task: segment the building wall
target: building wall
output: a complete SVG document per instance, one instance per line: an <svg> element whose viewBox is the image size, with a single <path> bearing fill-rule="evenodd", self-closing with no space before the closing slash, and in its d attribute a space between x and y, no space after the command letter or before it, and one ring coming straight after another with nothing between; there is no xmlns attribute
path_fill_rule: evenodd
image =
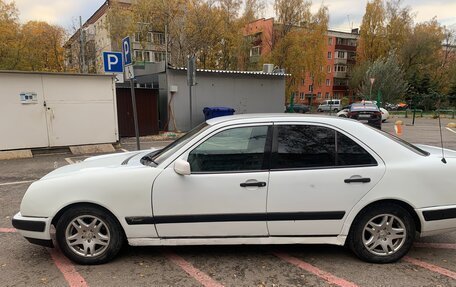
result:
<svg viewBox="0 0 456 287"><path fill-rule="evenodd" d="M197 85L192 88L193 122L194 126L204 121L204 116L203 111L204 107L230 107L234 109L236 114L253 113L272 113L284 111L284 101L285 81L284 76L274 75L254 75L223 73L201 72L197 72L196 77ZM176 86L178 90L175 94L168 93L168 101L171 105L175 120L177 130L186 131L190 129L189 118L189 88L187 85L187 76L186 71L176 70L168 70L168 87ZM169 124L170 130L174 129L173 120Z"/></svg>
<svg viewBox="0 0 456 287"><path fill-rule="evenodd" d="M65 74L14 72L2 72L0 74L0 85L2 89L0 96L0 132L2 139L0 143L0 150L92 144L117 142L118 136L114 80L109 76L88 76ZM33 98L24 101L21 93Z"/></svg>
<svg viewBox="0 0 456 287"><path fill-rule="evenodd" d="M251 64L255 64L259 62L260 56L264 56L270 53L272 48L273 42L273 31L274 19L272 18L266 19L262 18L247 24L243 32L245 37L247 37L251 45L250 52L249 50Z"/></svg>

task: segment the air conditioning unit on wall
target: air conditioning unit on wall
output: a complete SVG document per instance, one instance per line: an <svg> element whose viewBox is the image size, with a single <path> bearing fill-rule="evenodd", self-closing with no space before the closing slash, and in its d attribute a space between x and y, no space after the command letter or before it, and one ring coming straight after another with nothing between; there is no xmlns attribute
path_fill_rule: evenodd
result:
<svg viewBox="0 0 456 287"><path fill-rule="evenodd" d="M263 64L263 73L273 73L274 67L274 65L272 64Z"/></svg>

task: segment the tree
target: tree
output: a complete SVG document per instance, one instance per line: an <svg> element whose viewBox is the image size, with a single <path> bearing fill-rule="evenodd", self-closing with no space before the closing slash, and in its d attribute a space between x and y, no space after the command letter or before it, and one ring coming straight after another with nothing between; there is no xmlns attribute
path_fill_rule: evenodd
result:
<svg viewBox="0 0 456 287"><path fill-rule="evenodd" d="M373 62L371 66L366 71L363 82L359 88L359 93L364 99L375 100L380 91L382 98L382 104L389 102L394 102L404 97L405 94L408 89L408 84L404 77L404 73L402 70L396 55L391 51L387 57L382 57ZM375 77L375 81L372 87L372 94L371 91L371 84L370 79Z"/></svg>
<svg viewBox="0 0 456 287"><path fill-rule="evenodd" d="M265 4L263 0L246 0L244 4L245 4L243 15L244 21L248 23L249 22L253 21L261 17L263 14L265 8Z"/></svg>
<svg viewBox="0 0 456 287"><path fill-rule="evenodd" d="M0 0L0 69L12 70L17 68L20 58L20 26L18 16L18 12L14 2L7 4L4 0Z"/></svg>
<svg viewBox="0 0 456 287"><path fill-rule="evenodd" d="M411 12L410 7L401 7L401 0L386 1L386 34L387 48L389 51L394 50L399 50L405 43L412 33L413 29L413 16Z"/></svg>
<svg viewBox="0 0 456 287"><path fill-rule="evenodd" d="M278 0L274 3L279 23L276 29L276 35L273 41L273 48L270 58L271 62L286 70L291 76L286 78L286 95L290 96L298 90L298 85L303 78L309 73L312 77L313 84L323 81L324 75L322 68L325 64L326 59L325 56L328 23L329 19L327 7L321 6L317 12L313 15L310 11L311 2L299 0L285 1L287 0Z"/></svg>
<svg viewBox="0 0 456 287"><path fill-rule="evenodd" d="M109 9L107 13L107 18L105 23L105 27L109 34L113 51L122 51L122 45L121 43L123 38L129 35L133 35L136 30L135 20L133 12L131 8L127 7L116 1L109 1L110 5Z"/></svg>
<svg viewBox="0 0 456 287"><path fill-rule="evenodd" d="M386 21L386 12L383 4L383 0L372 0L372 2L368 2L366 6L366 11L363 17L361 26L360 27L360 38L358 44L357 62L361 63L365 61L370 61L372 62L379 58L384 56L387 54L386 33L385 23Z"/></svg>

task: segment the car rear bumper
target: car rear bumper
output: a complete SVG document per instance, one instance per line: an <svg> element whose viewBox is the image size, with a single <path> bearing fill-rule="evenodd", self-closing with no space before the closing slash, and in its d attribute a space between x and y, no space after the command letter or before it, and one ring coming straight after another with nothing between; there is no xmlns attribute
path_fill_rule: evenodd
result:
<svg viewBox="0 0 456 287"><path fill-rule="evenodd" d="M447 206L441 206L433 207L418 209L416 211L419 216L422 224L421 236L428 236L455 231L456 231L456 205L451 205Z"/></svg>
<svg viewBox="0 0 456 287"><path fill-rule="evenodd" d="M17 213L12 220L12 224L14 228L31 243L45 246L49 247L53 246L50 234L51 219L42 217L25 217L20 214L22 213Z"/></svg>

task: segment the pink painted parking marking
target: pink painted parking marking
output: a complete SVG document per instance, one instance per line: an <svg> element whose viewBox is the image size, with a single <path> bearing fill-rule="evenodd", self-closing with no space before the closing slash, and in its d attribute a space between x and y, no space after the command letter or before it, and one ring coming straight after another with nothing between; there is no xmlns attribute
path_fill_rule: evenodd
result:
<svg viewBox="0 0 456 287"><path fill-rule="evenodd" d="M456 249L456 244L450 243L430 243L418 242L414 244L415 247L426 248L447 249Z"/></svg>
<svg viewBox="0 0 456 287"><path fill-rule="evenodd" d="M417 259L406 256L405 255L404 260L405 261L412 264L426 269L431 271L451 278L456 280L456 272L451 271L447 269L431 264Z"/></svg>
<svg viewBox="0 0 456 287"><path fill-rule="evenodd" d="M331 284L333 284L342 287L356 287L359 285L338 277L326 271L320 269L308 263L284 253L279 253L274 253L274 255L289 263L290 263L306 271L315 275Z"/></svg>
<svg viewBox="0 0 456 287"><path fill-rule="evenodd" d="M69 286L70 287L87 287L89 286L83 277L77 272L75 268L69 260L56 248L48 249L48 250L56 266L60 271L63 275Z"/></svg>
<svg viewBox="0 0 456 287"><path fill-rule="evenodd" d="M203 272L196 268L191 264L181 257L175 254L171 253L165 253L166 257L175 264L181 268L192 277L202 284L203 286L208 287L223 287L223 285L219 283Z"/></svg>
<svg viewBox="0 0 456 287"><path fill-rule="evenodd" d="M14 228L0 228L0 233L14 233L18 231Z"/></svg>

